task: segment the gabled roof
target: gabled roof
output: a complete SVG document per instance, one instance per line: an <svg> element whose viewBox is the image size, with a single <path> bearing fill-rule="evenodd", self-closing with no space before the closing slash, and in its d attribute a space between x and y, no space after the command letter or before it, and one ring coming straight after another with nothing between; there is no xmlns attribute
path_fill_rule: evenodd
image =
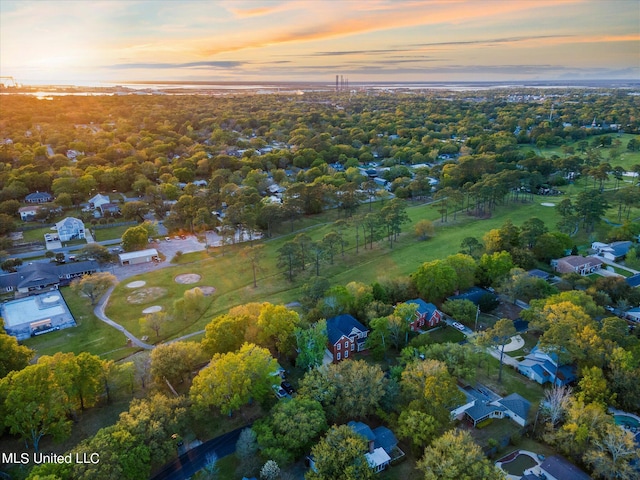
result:
<svg viewBox="0 0 640 480"><path fill-rule="evenodd" d="M36 192L34 193L28 194L25 198L26 201L44 200L48 200L52 199L52 195L46 192Z"/></svg>
<svg viewBox="0 0 640 480"><path fill-rule="evenodd" d="M426 302L418 297L417 299L409 300L404 303L409 304L415 304L418 306L417 311L420 315L426 315L427 318L429 318L436 312L437 308L434 304Z"/></svg>
<svg viewBox="0 0 640 480"><path fill-rule="evenodd" d="M559 455L557 455L546 458L540 466L540 468L549 474L558 479L585 480L590 480L591 477Z"/></svg>
<svg viewBox="0 0 640 480"><path fill-rule="evenodd" d="M380 426L372 430L375 437L375 448L382 447L387 453L391 454L392 449L397 446L398 440L390 429L384 426Z"/></svg>
<svg viewBox="0 0 640 480"><path fill-rule="evenodd" d="M330 343L334 344L343 336L349 336L352 332L355 329L361 332L365 332L369 330L352 316L348 314L343 314L327 320L327 335Z"/></svg>
<svg viewBox="0 0 640 480"><path fill-rule="evenodd" d="M640 274L636 274L634 275L625 279L626 283L630 285L632 287L636 287L640 286Z"/></svg>
<svg viewBox="0 0 640 480"><path fill-rule="evenodd" d="M95 205L95 206L99 206L100 204L109 203L110 203L110 198L107 196L99 193L90 199L89 198L89 203L91 203Z"/></svg>
<svg viewBox="0 0 640 480"><path fill-rule="evenodd" d="M0 287L28 288L29 286L46 285L59 283L60 279L68 275L75 275L84 272L98 270L98 264L94 261L84 261L82 262L75 262L62 265L56 265L52 263L35 262L31 264L23 266L18 272L5 275L0 275Z"/></svg>
<svg viewBox="0 0 640 480"><path fill-rule="evenodd" d="M599 265L603 264L602 260L595 257L589 256L585 257L574 255L564 257L557 260L559 262L561 261L573 267L580 267L586 265L592 266Z"/></svg>
<svg viewBox="0 0 640 480"><path fill-rule="evenodd" d="M530 402L515 392L505 397L497 402L499 403L512 412L525 419L527 419L531 406Z"/></svg>
<svg viewBox="0 0 640 480"><path fill-rule="evenodd" d="M475 286L457 295L452 296L448 297L448 300L468 300L472 302L477 305L482 297L488 294L496 297L495 295L487 290Z"/></svg>
<svg viewBox="0 0 640 480"><path fill-rule="evenodd" d="M476 400L473 406L472 406L464 412L469 416L475 421L477 421L489 415L493 412L497 410L503 409L487 403L481 402Z"/></svg>
<svg viewBox="0 0 640 480"><path fill-rule="evenodd" d="M84 229L84 223L80 220L74 217L67 217L60 221L56 223L56 227L58 231L68 229Z"/></svg>
<svg viewBox="0 0 640 480"><path fill-rule="evenodd" d="M369 441L376 440L376 436L369 426L362 422L349 421L347 425L357 434L361 435Z"/></svg>
<svg viewBox="0 0 640 480"><path fill-rule="evenodd" d="M614 255L617 257L626 255L631 247L632 243L631 241L618 241L610 244L609 247Z"/></svg>

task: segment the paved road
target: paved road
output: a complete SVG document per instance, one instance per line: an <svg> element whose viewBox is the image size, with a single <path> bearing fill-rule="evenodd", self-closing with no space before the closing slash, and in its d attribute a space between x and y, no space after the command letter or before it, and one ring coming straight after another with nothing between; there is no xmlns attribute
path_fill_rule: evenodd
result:
<svg viewBox="0 0 640 480"><path fill-rule="evenodd" d="M151 478L151 480L185 480L190 478L205 466L207 461L207 455L215 451L218 459L222 458L235 452L235 447L242 430L252 425L248 425L210 440L187 452L174 461L164 466L160 472Z"/></svg>

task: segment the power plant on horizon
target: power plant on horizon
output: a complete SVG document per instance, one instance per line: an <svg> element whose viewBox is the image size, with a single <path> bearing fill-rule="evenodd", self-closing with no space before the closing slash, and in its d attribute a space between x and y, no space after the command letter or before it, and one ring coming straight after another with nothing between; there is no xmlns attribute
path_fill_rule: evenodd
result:
<svg viewBox="0 0 640 480"><path fill-rule="evenodd" d="M335 86L336 92L337 92L344 90L348 90L349 86L348 85L348 78L342 75L336 75L336 79Z"/></svg>

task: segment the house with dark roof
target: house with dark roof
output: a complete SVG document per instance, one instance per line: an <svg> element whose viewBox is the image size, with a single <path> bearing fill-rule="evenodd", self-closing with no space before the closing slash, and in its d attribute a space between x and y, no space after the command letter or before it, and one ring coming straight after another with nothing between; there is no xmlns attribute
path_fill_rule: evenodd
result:
<svg viewBox="0 0 640 480"><path fill-rule="evenodd" d="M23 266L17 272L4 275L0 275L0 291L5 292L14 292L16 298L41 293L44 291L55 290L62 286L68 286L74 278L94 273L98 270L98 264L94 261L84 261L58 265L52 263L36 262Z"/></svg>
<svg viewBox="0 0 640 480"><path fill-rule="evenodd" d="M639 287L640 285L640 272L639 274L635 274L625 279L626 283L632 287Z"/></svg>
<svg viewBox="0 0 640 480"><path fill-rule="evenodd" d="M618 241L608 244L604 244L596 242L592 243L592 249L595 250L597 255L601 256L606 259L612 261L618 261L624 259L633 244L631 241Z"/></svg>
<svg viewBox="0 0 640 480"><path fill-rule="evenodd" d="M459 388L466 397L466 403L451 411L452 418L464 419L470 422L474 427L485 420L490 419L499 419L506 418L511 420L521 426L525 426L527 422L531 406L530 402L515 392L503 398L483 386L475 388L467 386Z"/></svg>
<svg viewBox="0 0 640 480"><path fill-rule="evenodd" d="M572 255L563 258L551 260L551 264L555 270L561 273L577 273L584 276L600 270L604 262L596 257L590 256L585 257Z"/></svg>
<svg viewBox="0 0 640 480"><path fill-rule="evenodd" d="M41 192L37 191L37 192L29 194L25 197L25 202L28 203L37 203L37 204L49 202L53 200L53 196L46 192Z"/></svg>
<svg viewBox="0 0 640 480"><path fill-rule="evenodd" d="M576 380L576 368L572 365L558 365L556 354L549 354L543 351L536 346L525 356L523 360L519 362L517 369L519 373L540 384L550 383L559 386L566 385Z"/></svg>
<svg viewBox="0 0 640 480"><path fill-rule="evenodd" d="M333 362L336 363L351 356L356 352L365 350L365 343L369 330L356 319L352 316L348 314L344 314L328 319L326 323L327 327L328 349L332 356Z"/></svg>
<svg viewBox="0 0 640 480"><path fill-rule="evenodd" d="M563 456L555 455L545 459L540 465L524 471L525 475L523 478L530 480L591 480L591 477L579 468L568 461Z"/></svg>
<svg viewBox="0 0 640 480"><path fill-rule="evenodd" d="M488 296L492 296L495 300L498 297L493 293L485 289L478 287L474 286L467 290L456 295L446 298L449 300L469 300L477 306L480 302L483 297Z"/></svg>
<svg viewBox="0 0 640 480"><path fill-rule="evenodd" d="M357 434L365 438L368 443L368 450L365 456L371 467L376 473L385 469L391 461L404 456L404 452L397 447L398 441L392 431L383 425L373 429L363 422L350 421L347 425Z"/></svg>
<svg viewBox="0 0 640 480"><path fill-rule="evenodd" d="M418 297L417 299L409 300L404 303L409 304L413 304L417 306L414 318L408 319L410 327L412 331L417 331L424 327L433 327L442 321L443 316L442 312L440 312L434 304L426 302Z"/></svg>

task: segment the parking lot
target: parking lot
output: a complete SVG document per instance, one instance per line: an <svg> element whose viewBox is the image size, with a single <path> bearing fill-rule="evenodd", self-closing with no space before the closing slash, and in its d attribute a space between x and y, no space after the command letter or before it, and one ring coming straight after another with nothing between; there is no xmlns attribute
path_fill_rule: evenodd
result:
<svg viewBox="0 0 640 480"><path fill-rule="evenodd" d="M205 245L199 242L195 236L186 236L184 239L179 237L170 237L170 240L163 239L154 241L148 244L148 248L154 248L164 256L166 260L159 262L153 262L131 265L122 266L118 264L111 267L111 271L119 280L123 280L132 276L171 266L171 261L177 252L187 253L197 251L201 251L205 249Z"/></svg>

